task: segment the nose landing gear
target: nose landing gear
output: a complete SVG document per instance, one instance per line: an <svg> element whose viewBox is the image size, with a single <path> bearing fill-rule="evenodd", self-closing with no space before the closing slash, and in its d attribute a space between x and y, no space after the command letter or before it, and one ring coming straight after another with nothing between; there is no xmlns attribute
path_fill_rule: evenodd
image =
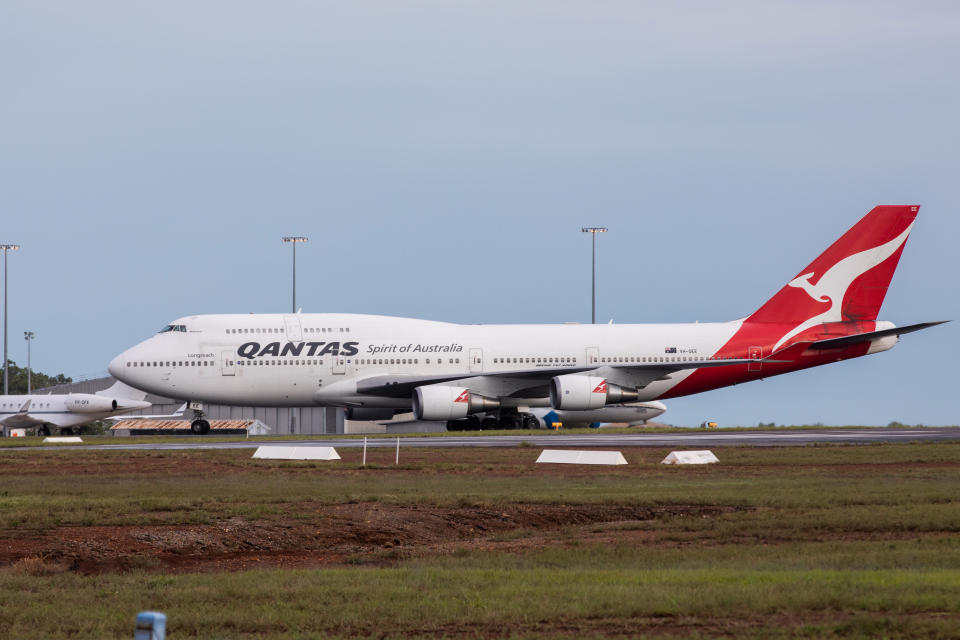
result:
<svg viewBox="0 0 960 640"><path fill-rule="evenodd" d="M197 408L193 408L194 419L191 423L191 432L196 435L204 435L208 433L210 429L210 423L204 418L204 414L202 410Z"/></svg>

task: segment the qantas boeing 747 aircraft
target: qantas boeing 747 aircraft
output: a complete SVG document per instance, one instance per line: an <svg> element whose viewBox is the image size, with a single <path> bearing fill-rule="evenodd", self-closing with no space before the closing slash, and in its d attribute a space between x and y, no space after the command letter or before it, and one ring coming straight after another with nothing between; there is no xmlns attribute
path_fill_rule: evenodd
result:
<svg viewBox="0 0 960 640"><path fill-rule="evenodd" d="M177 319L156 335L115 357L108 369L117 379L145 391L185 400L253 406L342 406L352 419L385 419L412 409L419 419L450 421L496 415L501 427L537 424L529 409L543 406L576 411L682 396L888 350L896 344L899 336L940 323L932 322L899 327L876 318L917 214L918 206L877 206L749 317L721 323L622 325L466 325L384 316L341 314L299 314L201 315ZM199 411L193 423L194 432L203 433L210 427Z"/></svg>

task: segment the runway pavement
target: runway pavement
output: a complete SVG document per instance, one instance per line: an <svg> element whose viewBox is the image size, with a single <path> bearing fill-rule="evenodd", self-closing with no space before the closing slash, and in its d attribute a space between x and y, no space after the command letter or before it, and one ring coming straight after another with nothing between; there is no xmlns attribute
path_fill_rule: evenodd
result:
<svg viewBox="0 0 960 640"><path fill-rule="evenodd" d="M546 448L565 447L676 447L689 449L728 446L795 446L821 443L840 444L859 444L907 442L937 442L960 441L960 427L920 427L916 428L868 428L848 429L836 428L783 430L695 430L679 433L648 433L606 434L602 432L570 435L559 433L504 435L490 436L476 435L401 437L401 447L514 447L522 445ZM328 437L320 439L287 440L259 438L235 442L219 442L207 441L202 437L185 436L182 442L134 443L58 447L64 449L139 450L233 449L272 445L331 446L342 448L363 447L363 436ZM367 447L396 447L396 438L371 437L367 439ZM42 449L59 448L48 445Z"/></svg>

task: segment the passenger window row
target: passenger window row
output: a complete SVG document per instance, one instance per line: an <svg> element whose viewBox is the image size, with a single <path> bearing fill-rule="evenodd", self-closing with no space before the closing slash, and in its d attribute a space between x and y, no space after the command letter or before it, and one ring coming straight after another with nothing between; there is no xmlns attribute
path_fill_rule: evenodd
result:
<svg viewBox="0 0 960 640"><path fill-rule="evenodd" d="M650 363L673 362L697 362L699 358L691 356L608 356L599 358L599 363ZM495 357L492 361L496 364L562 364L577 363L577 359L572 357L524 357ZM736 359L732 356L724 356L711 358L720 360L729 359Z"/></svg>
<svg viewBox="0 0 960 640"><path fill-rule="evenodd" d="M284 359L280 360L268 359L259 359L255 360L241 360L235 363L241 366L269 366L298 365L306 366L313 365L323 365L323 359L308 359L304 360L296 359ZM233 365L234 361L227 361L227 365Z"/></svg>
<svg viewBox="0 0 960 640"><path fill-rule="evenodd" d="M568 364L576 364L576 358L572 357L527 357L495 357L492 361L496 364L535 364L539 363Z"/></svg>
<svg viewBox="0 0 960 640"><path fill-rule="evenodd" d="M277 327L271 327L267 328L245 328L227 329L225 330L227 334L231 334L242 333L246 334L255 333L284 333L285 331L283 327L275 328Z"/></svg>
<svg viewBox="0 0 960 640"><path fill-rule="evenodd" d="M262 328L231 328L225 329L225 333L230 334L273 333L285 333L285 327L270 327ZM321 328L304 328L303 331L309 333L350 333L350 327L331 328L333 327L323 327ZM178 330L187 331L183 325L175 325L183 329L174 329L172 324L160 332Z"/></svg>
<svg viewBox="0 0 960 640"><path fill-rule="evenodd" d="M380 358L376 359L358 359L356 364L363 365L390 364L419 364L419 359L395 358ZM428 359L426 363L430 363Z"/></svg>
<svg viewBox="0 0 960 640"><path fill-rule="evenodd" d="M267 364L278 365L323 365L323 359L314 359L300 360L298 359L282 360L262 359L264 360L244 361L242 360L238 362L230 360L226 363L231 366L235 364L242 366L250 366ZM159 367L163 366L170 367L199 366L214 366L214 361L135 361L126 363L126 367Z"/></svg>
<svg viewBox="0 0 960 640"><path fill-rule="evenodd" d="M648 363L695 362L701 359L695 356L650 356L646 357L634 356L618 356L616 357L604 357L599 359L603 363ZM721 357L713 357L707 359L718 360L736 359L732 356L725 356Z"/></svg>
<svg viewBox="0 0 960 640"><path fill-rule="evenodd" d="M405 364L403 365L419 364L419 358L364 358L356 360L358 365L382 365ZM445 360L447 364L460 364L460 358L449 358ZM444 364L444 358L437 358L436 364ZM431 364L431 358L425 358L425 364Z"/></svg>
<svg viewBox="0 0 960 640"><path fill-rule="evenodd" d="M204 361L141 361L127 362L126 367L157 367L164 366L169 367L202 366L213 366L214 362L208 360Z"/></svg>

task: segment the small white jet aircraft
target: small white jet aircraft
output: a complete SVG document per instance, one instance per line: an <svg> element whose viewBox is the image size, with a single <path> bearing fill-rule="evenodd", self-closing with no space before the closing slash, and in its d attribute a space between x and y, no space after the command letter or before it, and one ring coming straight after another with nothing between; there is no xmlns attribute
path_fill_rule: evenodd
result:
<svg viewBox="0 0 960 640"><path fill-rule="evenodd" d="M0 395L0 425L11 428L31 428L36 427L39 435L50 435L52 428L66 434L80 433L80 426L122 413L150 407L151 403L144 400L146 394L117 381L111 388L94 394L78 393L62 394Z"/></svg>
<svg viewBox="0 0 960 640"><path fill-rule="evenodd" d="M939 324L931 322L899 327L876 318L917 214L918 206L877 206L750 316L728 322L636 325L463 325L415 319L349 314L269 314L197 315L176 320L158 334L117 356L108 366L112 376L144 391L190 401L259 406L346 406L349 419L383 420L412 409L418 419L455 421L469 416L496 415L501 428L520 426L533 406L579 411L687 395L889 350L905 334ZM210 426L199 411L191 427L203 434Z"/></svg>

